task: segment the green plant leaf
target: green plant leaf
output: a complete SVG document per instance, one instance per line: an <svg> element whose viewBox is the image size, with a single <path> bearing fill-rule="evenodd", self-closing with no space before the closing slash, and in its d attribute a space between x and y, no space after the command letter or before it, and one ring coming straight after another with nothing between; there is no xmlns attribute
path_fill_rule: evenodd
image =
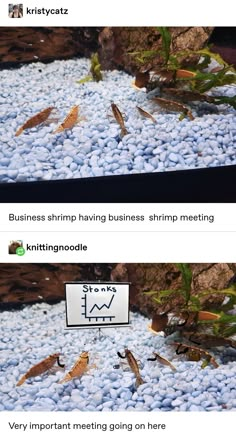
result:
<svg viewBox="0 0 236 434"><path fill-rule="evenodd" d="M209 321L199 321L199 324L206 324L213 325L213 333L215 336L224 337L229 337L236 333L236 315L231 315L223 313L225 312L220 312L220 318L214 321L213 323Z"/></svg>
<svg viewBox="0 0 236 434"><path fill-rule="evenodd" d="M201 304L199 298L195 296L190 296L189 303L188 307L189 307L191 311L200 311L201 309Z"/></svg>
<svg viewBox="0 0 236 434"><path fill-rule="evenodd" d="M170 54L171 39L171 35L167 27L157 27L157 28L160 33L162 37L162 53L164 60L164 61L165 66L168 62Z"/></svg>
<svg viewBox="0 0 236 434"><path fill-rule="evenodd" d="M156 295L159 293L155 290L151 291L153 290L147 291L145 289L144 293L145 291L145 295L151 296Z"/></svg>
<svg viewBox="0 0 236 434"><path fill-rule="evenodd" d="M156 296L153 299L158 303L162 303L164 298L165 299L171 297L173 294L173 290L171 289L167 289L169 290L163 290L157 293L158 292L155 292ZM176 294L176 291L175 292Z"/></svg>
<svg viewBox="0 0 236 434"><path fill-rule="evenodd" d="M181 64L178 60L177 56L173 54L170 54L169 57L167 69L170 70L176 70L180 69L181 65Z"/></svg>
<svg viewBox="0 0 236 434"><path fill-rule="evenodd" d="M101 70L101 65L99 61L98 53L94 53L96 54L92 54L91 59L91 64L90 71L94 80L97 82L98 82L104 79L103 78Z"/></svg>
<svg viewBox="0 0 236 434"><path fill-rule="evenodd" d="M142 51L130 52L126 53L129 54L131 56L135 56L135 60L142 64L150 61L155 58L158 54L158 50L146 50Z"/></svg>
<svg viewBox="0 0 236 434"><path fill-rule="evenodd" d="M200 54L204 56L206 55L211 58L217 61L217 63L221 65L228 66L228 65L223 59L220 55L221 54L213 53L208 46L208 48L207 49L207 47L196 51L195 52L195 53Z"/></svg>
<svg viewBox="0 0 236 434"><path fill-rule="evenodd" d="M204 69L208 67L211 61L211 59L210 55L206 54L202 54L202 55L199 62L198 61L197 68L200 70Z"/></svg>
<svg viewBox="0 0 236 434"><path fill-rule="evenodd" d="M92 81L92 76L88 75L89 76L86 76L80 80L76 81L76 83L81 84L83 84L87 82Z"/></svg>
<svg viewBox="0 0 236 434"><path fill-rule="evenodd" d="M236 324L235 324L230 327L226 327L222 332L221 330L221 335L224 337L230 337L236 334Z"/></svg>
<svg viewBox="0 0 236 434"><path fill-rule="evenodd" d="M224 294L229 296L236 297L236 290L234 286L230 286L232 287L222 289L218 289L210 288L208 290L204 290L204 291L198 293L199 298L204 297L207 295L216 294ZM236 302L236 299L235 300Z"/></svg>
<svg viewBox="0 0 236 434"><path fill-rule="evenodd" d="M182 278L182 288L184 295L186 303L187 304L189 303L191 292L192 274L189 264L179 263L177 263L176 266L181 272Z"/></svg>
<svg viewBox="0 0 236 434"><path fill-rule="evenodd" d="M236 84L236 74L234 74L228 73L230 68L231 67L227 67L214 74L209 72L206 73L202 72L197 72L196 76L192 79L192 83L194 83L194 88L200 92L201 93L203 93L209 90L213 87L217 87L226 85L227 84Z"/></svg>
<svg viewBox="0 0 236 434"><path fill-rule="evenodd" d="M229 324L236 323L236 315L228 315L223 312L221 312L221 315L219 319L215 321L217 322L215 323L222 323L227 324L227 323Z"/></svg>
<svg viewBox="0 0 236 434"><path fill-rule="evenodd" d="M201 367L201 369L203 369L209 365L209 360L207 359L205 359L202 364Z"/></svg>

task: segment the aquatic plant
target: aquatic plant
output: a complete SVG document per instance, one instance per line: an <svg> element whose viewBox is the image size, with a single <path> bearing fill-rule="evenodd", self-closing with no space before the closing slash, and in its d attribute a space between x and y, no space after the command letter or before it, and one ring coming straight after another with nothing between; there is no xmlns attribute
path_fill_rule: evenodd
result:
<svg viewBox="0 0 236 434"><path fill-rule="evenodd" d="M171 334L177 330L186 331L190 330L195 332L204 330L204 328L215 336L225 338L220 342L224 345L229 343L226 338L233 336L236 332L236 316L228 312L233 308L236 303L236 285L232 284L228 288L218 289L211 288L196 291L192 272L189 264L181 263L176 264L176 266L181 273L181 286L177 289L171 289L156 291L145 291L145 294L151 296L155 302L161 305L166 306L172 305L172 308L162 315L159 315L162 326L167 335ZM210 296L214 297L220 295L224 297L224 302L218 303L218 308L214 308L212 312L205 312L203 309L203 303L205 298ZM179 321L168 320L167 314L169 312L178 317ZM177 296L180 301L176 308L173 305L172 300L173 296ZM158 325L159 317L156 316ZM165 322L161 317L166 318ZM199 338L201 339L203 335L201 334Z"/></svg>
<svg viewBox="0 0 236 434"><path fill-rule="evenodd" d="M98 53L96 53L91 56L91 66L90 71L92 75L93 79L94 80L98 82L99 81L103 80L103 78L101 70L101 65L99 60Z"/></svg>
<svg viewBox="0 0 236 434"><path fill-rule="evenodd" d="M91 74L88 75L76 82L79 84L82 84L87 82L95 80L94 81L98 82L102 80L103 80L103 78L101 70L101 65L99 60L98 53L94 53L91 57L91 61L90 72Z"/></svg>
<svg viewBox="0 0 236 434"><path fill-rule="evenodd" d="M161 53L163 57L165 64L167 64L169 60L170 55L171 39L171 35L167 28L165 27L158 27L158 29L161 35L162 39L162 48Z"/></svg>
<svg viewBox="0 0 236 434"><path fill-rule="evenodd" d="M184 92L187 90L199 93L199 100L201 100L201 94L215 88L231 84L236 84L236 74L233 66L229 65L222 59L220 55L211 52L210 46L200 50L193 50L171 51L171 35L167 27L158 27L161 37L161 49L130 53L128 54L135 56L136 60L142 65L142 70L137 72L135 84L139 87L146 87L147 91L159 88L162 93L165 88L170 86L179 90L178 94L175 94L174 99L184 101ZM215 95L212 100L206 102L217 104L229 104L236 109L236 96L224 97ZM221 66L218 68L214 68L209 71L209 66L213 58ZM155 60L155 66L152 71L150 67L150 62L154 63ZM144 67L148 64L147 69L144 73Z"/></svg>

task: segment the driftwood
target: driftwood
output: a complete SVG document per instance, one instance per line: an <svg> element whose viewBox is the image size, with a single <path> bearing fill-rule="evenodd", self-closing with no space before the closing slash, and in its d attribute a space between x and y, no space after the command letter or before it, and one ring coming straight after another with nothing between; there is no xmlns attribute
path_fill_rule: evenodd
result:
<svg viewBox="0 0 236 434"><path fill-rule="evenodd" d="M0 30L0 57L1 67L5 67L6 64L12 65L24 62L49 62L58 59L70 58L76 56L81 56L90 57L91 53L98 50L98 29L94 28L56 27L2 27Z"/></svg>
<svg viewBox="0 0 236 434"><path fill-rule="evenodd" d="M53 264L49 263L45 264L0 264L0 304L3 309L13 305L37 302L56 302L65 298L64 281L102 280L109 280L111 270L111 266L107 264Z"/></svg>

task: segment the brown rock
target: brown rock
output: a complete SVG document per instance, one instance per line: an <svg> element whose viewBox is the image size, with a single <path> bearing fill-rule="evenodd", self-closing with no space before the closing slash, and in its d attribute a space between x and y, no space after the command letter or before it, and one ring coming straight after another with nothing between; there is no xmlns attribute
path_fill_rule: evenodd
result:
<svg viewBox="0 0 236 434"><path fill-rule="evenodd" d="M172 35L172 50L177 51L186 50L186 48L193 51L201 49L206 43L210 37L214 27L182 27L174 28L170 28Z"/></svg>
<svg viewBox="0 0 236 434"><path fill-rule="evenodd" d="M193 267L193 294L197 294L199 298L202 293L201 302L205 309L212 308L212 309L222 303L224 296L222 295L217 295L217 290L226 288L230 280L234 275L234 273L228 264L218 263L220 264L213 264L204 267L200 270L197 269L197 267ZM209 295L205 294L211 289L214 290L215 288L216 293Z"/></svg>
<svg viewBox="0 0 236 434"><path fill-rule="evenodd" d="M153 27L106 27L100 32L98 40L100 45L99 53L102 65L104 69L122 68L131 73L135 73L143 65L138 62L134 53L145 51L158 50L161 48L161 35L157 28ZM201 48L205 45L209 38L213 29L212 27L169 27L172 37L172 43L171 50L178 51L185 49L196 50ZM157 55L155 59L147 63L142 67L145 69L158 65L159 60Z"/></svg>
<svg viewBox="0 0 236 434"><path fill-rule="evenodd" d="M179 292L182 286L181 273L174 264L125 264L128 271L128 279L131 283L130 298L131 308L151 317L155 314L162 314L169 311L176 311L185 305L185 300L184 295ZM232 268L232 264L190 264L193 276L191 293L200 299L202 310L208 310L214 308L220 308L225 296L216 292L219 290L228 287L230 280L235 274ZM158 296L160 291L168 290L167 297L163 297L161 304L156 302L154 298ZM205 293L211 288L216 290L215 294L206 294L200 297L200 294ZM153 295L148 295L147 291L153 291Z"/></svg>

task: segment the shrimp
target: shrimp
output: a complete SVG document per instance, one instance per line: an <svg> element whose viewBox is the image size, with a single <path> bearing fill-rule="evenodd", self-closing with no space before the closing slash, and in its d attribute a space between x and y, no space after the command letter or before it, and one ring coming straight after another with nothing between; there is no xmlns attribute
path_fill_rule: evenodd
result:
<svg viewBox="0 0 236 434"><path fill-rule="evenodd" d="M51 355L32 367L27 371L25 375L24 374L15 386L19 386L23 384L28 378L35 377L42 374L52 368L55 363L57 362L58 366L63 367L65 366L60 364L59 359L60 353L56 353Z"/></svg>
<svg viewBox="0 0 236 434"><path fill-rule="evenodd" d="M136 106L137 109L141 115L152 120L153 124L154 123L158 122L156 120L151 114L140 107L138 106Z"/></svg>
<svg viewBox="0 0 236 434"><path fill-rule="evenodd" d="M194 120L194 118L190 109L182 104L178 103L178 102L166 99L165 98L153 97L152 100L158 104L163 108L168 111L181 112L182 114L182 116L180 118L181 121L183 119L181 118L187 115L190 119L190 120Z"/></svg>
<svg viewBox="0 0 236 434"><path fill-rule="evenodd" d="M126 358L131 370L135 374L136 380L136 387L138 387L142 384L144 384L144 380L142 378L140 374L138 365L137 361L133 355L131 351L126 348L125 350L125 354L123 357L118 351L117 353L120 358Z"/></svg>
<svg viewBox="0 0 236 434"><path fill-rule="evenodd" d="M155 358L150 358L146 359L149 361L153 361L157 360L160 363L164 365L169 367L174 371L176 371L176 369L173 364L166 359L160 356L158 353L154 352L153 351L154 357Z"/></svg>
<svg viewBox="0 0 236 434"><path fill-rule="evenodd" d="M112 103L111 106L113 114L118 124L120 125L121 129L121 135L120 133L121 139L124 135L128 134L128 132L125 126L123 117L119 109L116 104Z"/></svg>
<svg viewBox="0 0 236 434"><path fill-rule="evenodd" d="M218 364L212 355L208 352L207 351L197 347L184 344L180 342L172 342L171 345L175 345L177 347L176 350L176 354L178 355L187 353L188 360L193 361L198 361L202 358L206 358L201 367L203 370L207 364L210 363L215 367L213 368L218 368L219 366Z"/></svg>
<svg viewBox="0 0 236 434"><path fill-rule="evenodd" d="M19 136L23 131L27 129L32 128L46 121L54 108L55 107L48 107L35 115L26 121L17 131L15 135L15 136Z"/></svg>
<svg viewBox="0 0 236 434"><path fill-rule="evenodd" d="M66 129L69 129L73 127L79 119L79 108L76 104L76 106L73 106L68 114L64 120L58 127L54 132L54 134L62 132Z"/></svg>
<svg viewBox="0 0 236 434"><path fill-rule="evenodd" d="M86 350L85 352L82 352L79 358L76 362L72 368L66 375L59 383L60 384L70 381L74 378L76 377L80 377L86 372L88 368L89 358L89 354Z"/></svg>

